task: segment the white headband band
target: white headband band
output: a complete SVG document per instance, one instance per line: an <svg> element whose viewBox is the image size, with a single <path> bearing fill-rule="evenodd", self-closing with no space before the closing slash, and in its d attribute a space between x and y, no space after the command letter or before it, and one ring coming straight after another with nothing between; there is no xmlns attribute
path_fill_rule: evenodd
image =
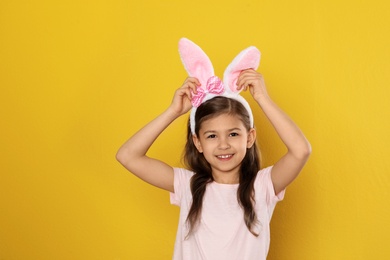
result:
<svg viewBox="0 0 390 260"><path fill-rule="evenodd" d="M179 42L179 51L181 59L187 72L190 77L195 77L200 81L201 85L197 90L198 93L192 97L192 103L193 107L190 114L190 125L192 134L195 134L195 116L198 105L199 106L206 101L218 96L222 96L234 99L240 102L247 109L250 119L250 123L253 128L254 124L252 111L247 101L239 94L242 90L237 90L236 82L241 71L248 69L252 69L257 70L260 62L260 51L255 47L251 46L239 53L226 69L224 73L223 83L219 78L214 75L214 70L211 61L202 49L194 43L186 38L182 38Z"/></svg>

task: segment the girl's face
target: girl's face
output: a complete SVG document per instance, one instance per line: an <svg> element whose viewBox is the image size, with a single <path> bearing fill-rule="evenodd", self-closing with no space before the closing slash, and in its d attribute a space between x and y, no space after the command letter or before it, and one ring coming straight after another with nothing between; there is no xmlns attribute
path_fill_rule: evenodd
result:
<svg viewBox="0 0 390 260"><path fill-rule="evenodd" d="M256 133L253 128L247 131L243 123L238 116L226 114L222 114L218 116L204 121L200 127L199 136L194 135L193 138L194 143L199 152L204 154L204 156L211 166L214 180L221 183L238 183L239 179L239 171L243 158L244 158L248 148L249 148L254 144Z"/></svg>

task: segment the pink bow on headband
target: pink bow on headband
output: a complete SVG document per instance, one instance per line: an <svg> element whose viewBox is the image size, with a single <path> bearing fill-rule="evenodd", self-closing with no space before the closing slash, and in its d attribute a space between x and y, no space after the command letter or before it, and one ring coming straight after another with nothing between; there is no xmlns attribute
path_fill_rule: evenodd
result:
<svg viewBox="0 0 390 260"><path fill-rule="evenodd" d="M193 107L199 107L202 103L207 93L218 95L218 94L222 94L224 91L224 86L221 80L216 76L213 76L208 79L206 86L206 89L205 89L201 87L197 88L197 94L192 95L192 100L191 100Z"/></svg>

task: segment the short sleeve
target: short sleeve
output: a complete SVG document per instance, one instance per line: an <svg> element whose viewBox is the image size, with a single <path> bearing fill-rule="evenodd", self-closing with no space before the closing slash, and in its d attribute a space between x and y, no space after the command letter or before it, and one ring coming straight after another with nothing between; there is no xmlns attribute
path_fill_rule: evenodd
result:
<svg viewBox="0 0 390 260"><path fill-rule="evenodd" d="M174 193L170 192L170 203L177 206L181 207L181 202L186 193L189 189L189 186L192 175L193 177L193 172L187 170L182 168L174 168Z"/></svg>
<svg viewBox="0 0 390 260"><path fill-rule="evenodd" d="M270 167L265 168L260 171L259 170L258 176L256 180L256 187L260 187L265 193L267 202L267 204L274 205L278 202L284 199L285 191L285 189L280 192L276 195L275 192L271 177L271 171L273 166L268 166Z"/></svg>

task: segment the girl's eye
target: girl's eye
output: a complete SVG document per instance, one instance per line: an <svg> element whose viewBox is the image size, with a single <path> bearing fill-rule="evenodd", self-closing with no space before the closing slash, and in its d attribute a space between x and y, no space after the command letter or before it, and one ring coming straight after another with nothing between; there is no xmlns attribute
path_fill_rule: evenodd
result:
<svg viewBox="0 0 390 260"><path fill-rule="evenodd" d="M211 139L216 137L216 135L214 134L210 134L212 135L207 136L207 138Z"/></svg>
<svg viewBox="0 0 390 260"><path fill-rule="evenodd" d="M232 132L234 133L230 133L230 136L234 136L232 137L237 136L240 134L236 133Z"/></svg>

